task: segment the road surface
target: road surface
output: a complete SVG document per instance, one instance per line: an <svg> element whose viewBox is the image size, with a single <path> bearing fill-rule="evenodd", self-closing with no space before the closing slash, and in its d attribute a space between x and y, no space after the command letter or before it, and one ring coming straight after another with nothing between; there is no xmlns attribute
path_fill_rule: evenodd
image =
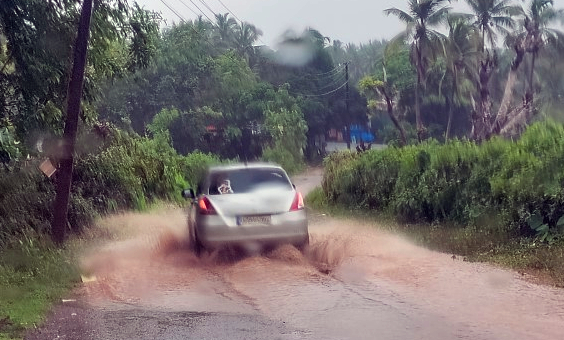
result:
<svg viewBox="0 0 564 340"><path fill-rule="evenodd" d="M305 255L290 247L283 247L263 256L233 259L229 254L214 254L199 260L184 246L185 218L182 210L171 208L144 214L125 214L104 219L99 228L107 239L98 245L85 248L82 261L86 281L69 300L56 307L43 327L28 334L27 339L380 339L473 339L517 340L524 339L561 340L564 336L564 290L528 283L519 274L483 264L469 263L418 247L399 237L353 220L333 219L311 212L311 246ZM294 179L298 188L306 193L320 183L321 171L313 170Z"/></svg>

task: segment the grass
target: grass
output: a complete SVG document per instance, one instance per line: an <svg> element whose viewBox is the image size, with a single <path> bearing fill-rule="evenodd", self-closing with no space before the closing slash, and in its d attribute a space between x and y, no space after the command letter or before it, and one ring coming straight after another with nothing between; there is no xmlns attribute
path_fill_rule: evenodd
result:
<svg viewBox="0 0 564 340"><path fill-rule="evenodd" d="M40 323L52 304L68 293L71 289L80 279L76 266L71 262L70 252L63 250L57 249L46 241L37 241L29 239L24 241L15 242L4 249L0 250L0 339L20 339L28 328L34 327Z"/></svg>
<svg viewBox="0 0 564 340"><path fill-rule="evenodd" d="M382 229L400 233L419 245L435 250L460 256L469 261L489 262L505 267L517 270L523 274L530 274L534 281L559 287L564 287L564 236L552 243L543 243L531 238L512 238L508 232L502 228L492 227L498 223L484 219L480 228L443 224L405 224L397 222L394 216L383 212L358 209L352 209L330 203L326 198L321 188L316 188L306 198L306 203L310 208L334 217L354 217L366 223L376 225Z"/></svg>

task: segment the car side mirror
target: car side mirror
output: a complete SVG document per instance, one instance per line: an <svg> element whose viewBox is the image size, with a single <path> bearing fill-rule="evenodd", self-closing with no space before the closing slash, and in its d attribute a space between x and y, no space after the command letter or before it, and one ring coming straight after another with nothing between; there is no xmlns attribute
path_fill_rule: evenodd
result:
<svg viewBox="0 0 564 340"><path fill-rule="evenodd" d="M186 199L195 199L195 195L193 189L186 189L182 191L182 197Z"/></svg>
<svg viewBox="0 0 564 340"><path fill-rule="evenodd" d="M292 185L292 186L296 191L296 186L293 182Z"/></svg>

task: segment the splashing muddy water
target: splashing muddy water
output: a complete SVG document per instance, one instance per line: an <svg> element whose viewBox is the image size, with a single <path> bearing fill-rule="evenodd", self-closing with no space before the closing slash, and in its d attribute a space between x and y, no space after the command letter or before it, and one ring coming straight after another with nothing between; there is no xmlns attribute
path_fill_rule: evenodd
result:
<svg viewBox="0 0 564 340"><path fill-rule="evenodd" d="M84 251L81 264L83 272L97 280L83 284L85 294L92 306L132 305L155 310L230 313L257 313L307 331L311 338L344 339L561 339L564 326L564 292L559 289L535 285L522 280L519 274L487 265L454 260L449 256L418 247L400 237L354 220L333 219L310 213L310 247L303 253L291 246L284 246L258 256L246 257L227 251L213 253L197 258L186 245L186 216L182 209L166 208L153 213L131 213L113 216L101 221L99 227L109 233L108 241ZM314 186L306 177L296 181L299 187Z"/></svg>

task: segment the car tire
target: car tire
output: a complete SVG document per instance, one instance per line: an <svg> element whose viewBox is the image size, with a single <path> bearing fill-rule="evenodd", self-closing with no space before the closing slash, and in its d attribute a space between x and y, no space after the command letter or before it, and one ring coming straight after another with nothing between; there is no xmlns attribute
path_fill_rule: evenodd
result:
<svg viewBox="0 0 564 340"><path fill-rule="evenodd" d="M302 252L306 251L305 250L309 245L309 234L308 234L303 241L298 244L295 245L298 250Z"/></svg>
<svg viewBox="0 0 564 340"><path fill-rule="evenodd" d="M193 242L193 246L192 247L194 252L197 257L200 257L203 251L203 247L196 237Z"/></svg>
<svg viewBox="0 0 564 340"><path fill-rule="evenodd" d="M198 258L201 254L203 250L203 247L199 241L197 237L197 235L195 231L195 227L189 230L189 244L190 248Z"/></svg>

